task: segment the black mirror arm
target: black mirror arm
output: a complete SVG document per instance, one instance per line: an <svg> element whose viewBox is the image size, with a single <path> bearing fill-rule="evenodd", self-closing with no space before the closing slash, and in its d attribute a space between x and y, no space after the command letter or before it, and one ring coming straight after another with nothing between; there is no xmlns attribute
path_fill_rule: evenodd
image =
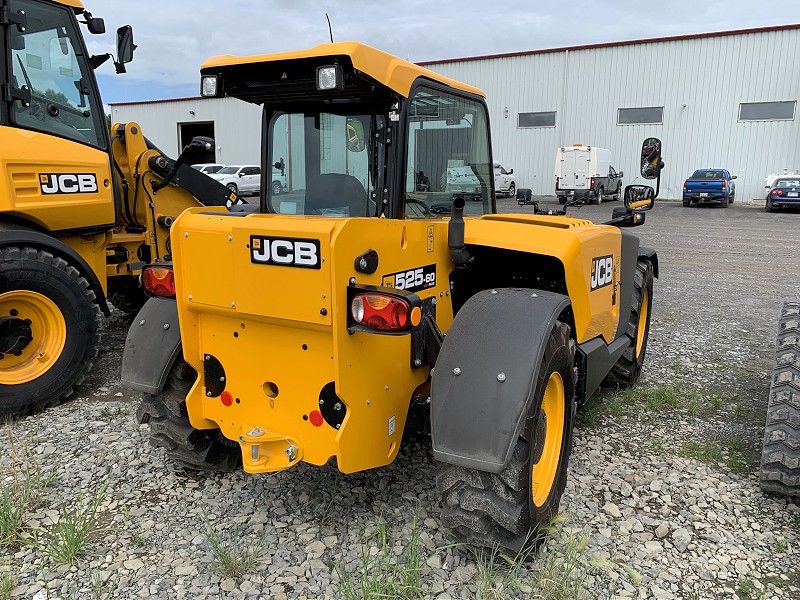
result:
<svg viewBox="0 0 800 600"><path fill-rule="evenodd" d="M629 209L627 213L623 215L602 223L603 225L607 225L619 227L632 227L640 225L645 222L645 214L643 213L634 211Z"/></svg>
<svg viewBox="0 0 800 600"><path fill-rule="evenodd" d="M154 194L170 183L181 166L184 164L190 153L197 150L210 150L209 145L213 145L213 141L208 138L202 138L199 136L186 145L168 173L160 182L156 182L152 184L152 189Z"/></svg>
<svg viewBox="0 0 800 600"><path fill-rule="evenodd" d="M109 53L105 53L107 54L95 55L91 56L89 60L91 68L95 70L113 56Z"/></svg>

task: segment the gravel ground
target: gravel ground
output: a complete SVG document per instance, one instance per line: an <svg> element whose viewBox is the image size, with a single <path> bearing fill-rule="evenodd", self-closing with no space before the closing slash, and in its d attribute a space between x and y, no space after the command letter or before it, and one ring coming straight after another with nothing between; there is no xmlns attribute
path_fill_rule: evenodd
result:
<svg viewBox="0 0 800 600"><path fill-rule="evenodd" d="M578 423L566 492L562 504L566 522L556 528L542 555L503 575L486 567L492 561L456 546L438 525L440 508L434 485L435 466L425 439L410 439L392 466L350 476L339 475L334 467L303 466L270 476L188 474L174 471L161 450L148 446L148 428L134 423L135 397L119 385L118 366L127 325L117 312L108 321L98 366L75 400L12 424L13 441L0 440L0 466L9 467L15 454L30 466L55 470L55 484L46 490L40 506L24 515L30 536L39 531L40 549L28 544L0 547L0 567L18 580L10 598L259 598L338 597L351 572L357 580L364 560L378 562L419 544L422 597L575 598L574 583L590 598L800 598L800 506L760 493L756 478L777 318L781 301L800 298L797 214L767 214L757 207L690 208L663 202L647 215L647 224L635 231L659 252L661 277L655 283L654 315L642 385L636 394L621 397L607 390L591 401ZM89 555L61 567L42 551L63 507L72 515L106 484L96 526L107 529L95 537ZM255 551L239 577L221 576L211 546L231 540L236 551ZM611 206L578 208L577 215L599 221L610 216ZM540 591L554 577L564 585L548 595ZM501 212L518 211L514 202L499 201ZM575 570L559 561L575 558Z"/></svg>

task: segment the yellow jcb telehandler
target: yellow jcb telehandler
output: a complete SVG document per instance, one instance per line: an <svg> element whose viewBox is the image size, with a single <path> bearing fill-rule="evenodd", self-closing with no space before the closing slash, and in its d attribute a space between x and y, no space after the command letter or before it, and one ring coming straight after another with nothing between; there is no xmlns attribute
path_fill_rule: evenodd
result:
<svg viewBox="0 0 800 600"><path fill-rule="evenodd" d="M108 127L93 70L112 55L89 56L81 31L81 23L92 35L106 32L103 20L91 15L78 0L1 0L0 5L0 41L3 45L0 72L0 416L10 416L55 403L81 382L98 350L102 313L109 314L107 296L119 308L136 313L146 299L138 283L143 265L171 260L170 225L183 209L203 204L224 205L231 200L229 190L191 168L181 166L186 154L173 163L148 143L136 123ZM123 72L135 49L130 25L117 30L117 72ZM187 152L207 149L208 140L198 140L187 146ZM174 184L159 190L171 178Z"/></svg>
<svg viewBox="0 0 800 600"><path fill-rule="evenodd" d="M384 466L395 460L412 413L428 417L434 456L441 466L436 482L443 499L443 522L463 540L518 549L555 513L565 484L575 411L607 377L625 386L637 382L646 351L657 256L623 228L641 223L656 194L649 186L628 186L625 204L606 225L562 215L496 214L489 121L483 92L359 43L334 43L298 52L244 57L220 56L202 65L202 94L234 97L263 106L263 165L272 166L284 156L292 191L275 196L265 186L259 206L185 210L172 226L173 265L146 266L143 279L151 295L129 330L123 360L123 383L143 392L138 418L150 425L153 443L164 448L178 466L203 470L282 471L303 461L318 466L333 460L344 474ZM662 167L660 141L649 139L645 149L646 162ZM454 188L448 175L470 171L471 189Z"/></svg>

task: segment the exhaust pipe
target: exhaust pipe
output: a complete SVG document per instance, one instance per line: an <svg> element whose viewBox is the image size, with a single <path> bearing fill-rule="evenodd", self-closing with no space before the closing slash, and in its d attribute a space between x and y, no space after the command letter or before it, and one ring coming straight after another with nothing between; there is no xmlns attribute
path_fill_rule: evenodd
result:
<svg viewBox="0 0 800 600"><path fill-rule="evenodd" d="M463 210L465 203L465 199L462 195L453 199L451 214L451 218L448 227L448 244L450 249L451 257L457 267L465 265L471 258L470 253L466 250L464 242L464 229Z"/></svg>

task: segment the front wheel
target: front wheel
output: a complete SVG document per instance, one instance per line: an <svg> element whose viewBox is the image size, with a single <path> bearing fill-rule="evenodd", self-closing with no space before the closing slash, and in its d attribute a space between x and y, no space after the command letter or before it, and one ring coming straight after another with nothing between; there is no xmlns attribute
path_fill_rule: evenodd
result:
<svg viewBox="0 0 800 600"><path fill-rule="evenodd" d="M511 198L516 196L516 190L515 183L512 182L509 187L508 189L507 196Z"/></svg>
<svg viewBox="0 0 800 600"><path fill-rule="evenodd" d="M549 336L539 370L534 393L529 400L525 424L508 463L499 474L447 464L440 465L436 486L443 498L442 520L462 541L481 546L502 546L516 552L541 542L543 530L556 514L565 485L572 440L576 375L574 367L574 342L570 339L568 326L557 321Z"/></svg>
<svg viewBox="0 0 800 600"><path fill-rule="evenodd" d="M100 340L101 315L95 294L79 271L64 260L48 252L29 247L8 247L0 250L0 416L24 414L36 409L53 405L73 393L73 386L80 384L92 366L91 360L97 355L97 346Z"/></svg>
<svg viewBox="0 0 800 600"><path fill-rule="evenodd" d="M233 183L229 183L226 187L233 193L238 195L239 193L238 187L237 185Z"/></svg>
<svg viewBox="0 0 800 600"><path fill-rule="evenodd" d="M652 262L641 258L637 263L634 279L633 299L625 333L629 338L630 342L624 353L618 360L608 375L607 381L628 388L636 383L640 375L645 356L650 328L654 274Z"/></svg>
<svg viewBox="0 0 800 600"><path fill-rule="evenodd" d="M271 186L272 190L272 196L276 196L281 194L283 190L282 184L278 181L273 181Z"/></svg>

